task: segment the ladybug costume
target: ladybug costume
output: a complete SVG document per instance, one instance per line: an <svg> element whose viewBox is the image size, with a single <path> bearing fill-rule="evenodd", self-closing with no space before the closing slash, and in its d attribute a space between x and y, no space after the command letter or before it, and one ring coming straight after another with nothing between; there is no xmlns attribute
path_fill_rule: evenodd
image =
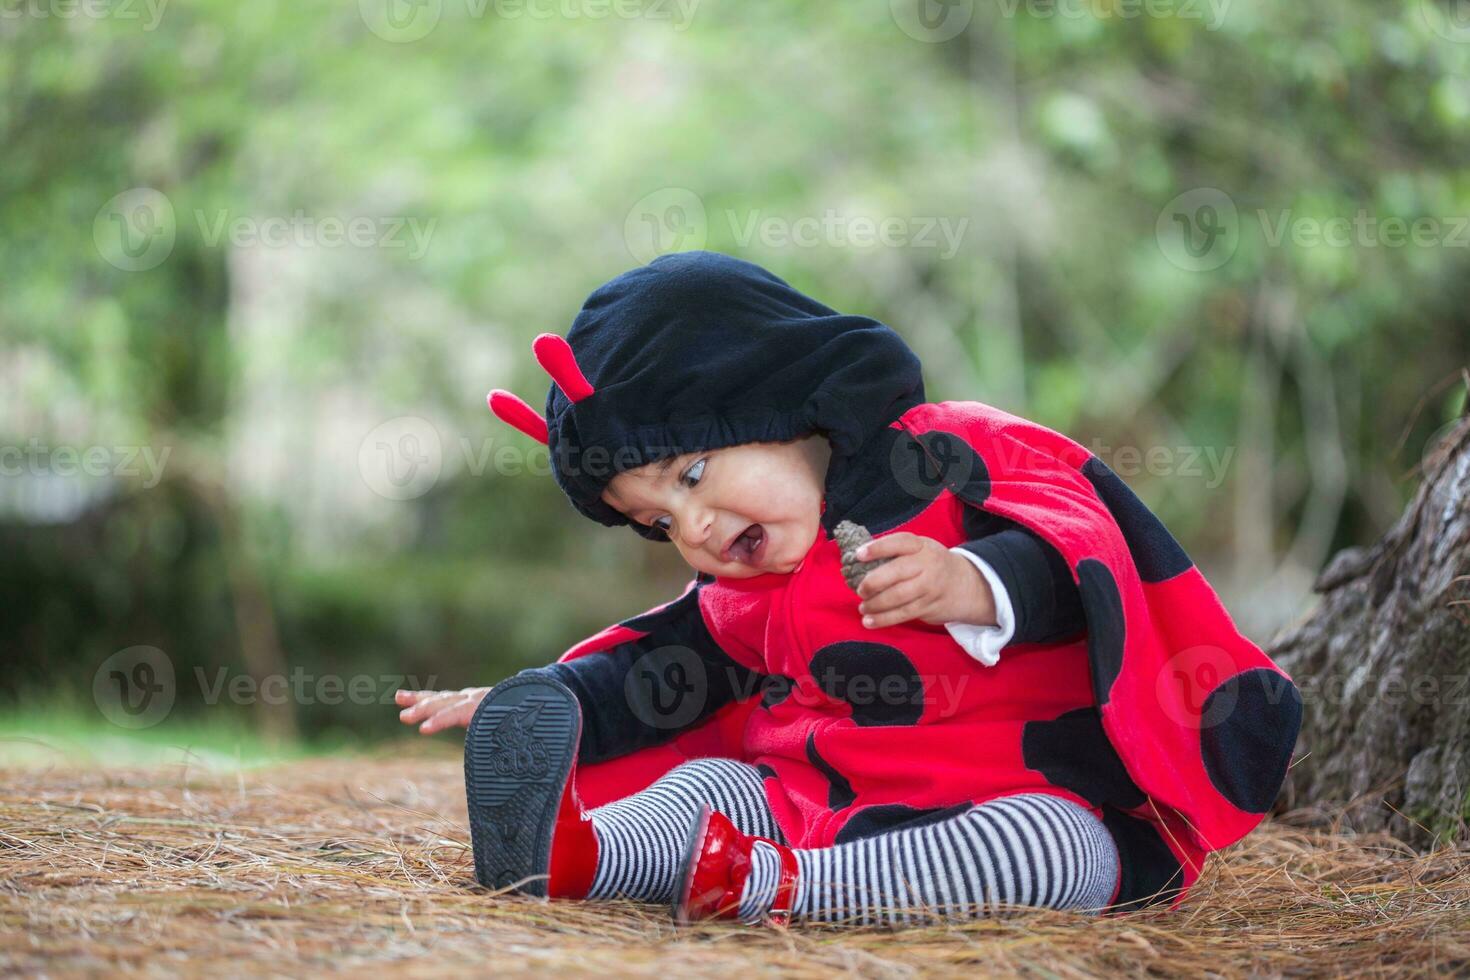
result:
<svg viewBox="0 0 1470 980"><path fill-rule="evenodd" d="M1066 436L976 401L927 403L918 360L894 331L871 318L836 313L755 264L707 251L669 254L611 280L590 295L565 338L543 333L532 347L553 381L543 415L506 391L491 392L490 407L500 418L549 446L554 477L579 512L607 526L628 524L646 538L664 540L663 531L630 521L600 498L618 472L680 454L821 433L832 447L818 536L795 572L734 579L699 573L679 597L579 642L548 669L577 697L582 715L574 791L591 806L633 794L685 760L718 755L758 766L772 814L793 847L825 847L931 819L938 813L1020 793L1046 793L1079 803L1102 819L1117 845L1123 871L1113 905L1123 911L1165 901L1177 906L1200 873L1206 853L1235 843L1262 820L1283 782L1300 724L1302 698L1289 676L1237 630L1216 594L1166 528L1103 462ZM1016 608L1075 609L1019 632L993 665L978 664L945 630L916 620L881 629L864 628L832 532L843 519L864 525L877 537L901 530L976 550L1001 570L1026 548L986 546L1023 534L1061 577L1056 596L1013 593Z"/></svg>

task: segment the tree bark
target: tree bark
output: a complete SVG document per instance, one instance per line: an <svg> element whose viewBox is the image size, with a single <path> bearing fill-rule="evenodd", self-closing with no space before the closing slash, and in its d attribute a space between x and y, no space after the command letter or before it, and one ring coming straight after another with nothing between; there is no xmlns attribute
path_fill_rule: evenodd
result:
<svg viewBox="0 0 1470 980"><path fill-rule="evenodd" d="M1470 793L1470 416L1451 428L1425 457L1423 481L1400 519L1375 546L1340 551L1328 564L1313 588L1324 597L1314 612L1278 634L1268 645L1274 660L1293 677L1303 694L1304 715L1295 758L1275 810L1347 807L1339 826L1351 832L1385 830L1421 850L1449 840L1467 840Z"/></svg>

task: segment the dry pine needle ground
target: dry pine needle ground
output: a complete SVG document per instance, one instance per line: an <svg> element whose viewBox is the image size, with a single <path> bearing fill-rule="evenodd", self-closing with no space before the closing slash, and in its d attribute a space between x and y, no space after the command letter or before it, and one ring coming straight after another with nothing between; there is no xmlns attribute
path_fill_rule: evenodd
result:
<svg viewBox="0 0 1470 980"><path fill-rule="evenodd" d="M512 971L745 976L748 969L793 976L958 974L1027 976L1456 973L1470 972L1470 848L1446 848L1421 856L1389 838L1338 836L1302 816L1267 822L1246 840L1211 858L1204 877L1181 909L1105 919L1051 911L897 931L800 927L784 932L726 925L676 930L664 909L621 903L547 903L484 891L473 884L459 761L443 752L399 753L392 757L325 759L255 770L213 771L198 764L121 770L69 767L0 769L0 969L28 974L296 974L371 969L377 976Z"/></svg>

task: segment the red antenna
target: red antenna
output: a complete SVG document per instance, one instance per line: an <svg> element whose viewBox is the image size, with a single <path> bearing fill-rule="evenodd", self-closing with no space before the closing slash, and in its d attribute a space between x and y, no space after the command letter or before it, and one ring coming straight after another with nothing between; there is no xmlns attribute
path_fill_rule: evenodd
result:
<svg viewBox="0 0 1470 980"><path fill-rule="evenodd" d="M575 403L593 394L594 390L577 364L569 344L563 337L550 333L542 333L535 338L532 345L535 358L567 398ZM494 389L487 396L488 407L500 419L543 444L549 444L548 425L545 418L521 398L504 389Z"/></svg>
<svg viewBox="0 0 1470 980"><path fill-rule="evenodd" d="M545 418L521 398L508 391L501 389L491 390L486 399L490 409L498 418L545 445L548 444L548 427Z"/></svg>
<svg viewBox="0 0 1470 980"><path fill-rule="evenodd" d="M533 351L537 361L571 402L576 403L593 394L594 390L577 364L569 344L563 337L550 333L542 333L533 340Z"/></svg>

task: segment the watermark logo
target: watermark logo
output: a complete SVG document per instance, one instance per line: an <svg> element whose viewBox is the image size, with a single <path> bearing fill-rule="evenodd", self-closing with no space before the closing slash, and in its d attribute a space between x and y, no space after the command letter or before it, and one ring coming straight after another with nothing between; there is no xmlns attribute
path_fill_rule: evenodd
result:
<svg viewBox="0 0 1470 980"><path fill-rule="evenodd" d="M359 13L368 30L381 39L391 43L410 43L426 37L437 25L442 15L442 0L359 0Z"/></svg>
<svg viewBox="0 0 1470 980"><path fill-rule="evenodd" d="M644 196L627 213L624 224L624 239L630 253L636 261L646 264L658 256L672 252L703 249L707 240L708 225L704 203L699 196L687 188L665 187Z"/></svg>
<svg viewBox="0 0 1470 980"><path fill-rule="evenodd" d="M902 435L894 439L889 455L889 471L893 478L906 493L919 500L933 500L947 488L965 488L974 478L987 476L984 464L971 447L958 435L942 430L933 430L919 434L916 438Z"/></svg>
<svg viewBox="0 0 1470 980"><path fill-rule="evenodd" d="M118 269L131 272L144 271L154 268L166 260L173 250L176 238L175 214L171 201L159 191L146 187L138 187L117 194L101 207L94 218L93 233L94 244L101 258Z"/></svg>
<svg viewBox="0 0 1470 980"><path fill-rule="evenodd" d="M170 658L159 649L149 646L134 646L113 654L100 665L94 675L92 688L94 701L101 713L113 724L129 729L144 729L154 726L166 718L175 703L176 691L174 666Z"/></svg>
<svg viewBox="0 0 1470 980"><path fill-rule="evenodd" d="M974 13L974 0L890 0L890 16L901 31L912 39L927 43L940 43L954 38L964 31L971 21Z"/></svg>
<svg viewBox="0 0 1470 980"><path fill-rule="evenodd" d="M1421 15L1425 22L1434 33L1445 39L1458 44L1470 43L1470 0L1420 0L1419 5Z"/></svg>
<svg viewBox="0 0 1470 980"><path fill-rule="evenodd" d="M1232 258L1239 244L1240 231L1238 214L1233 198L1217 188L1203 187L1191 190L1177 196L1166 205L1157 218L1155 232L1159 248L1167 260L1185 271L1207 271L1219 268Z"/></svg>
<svg viewBox="0 0 1470 980"><path fill-rule="evenodd" d="M1236 687L1222 684L1237 673L1235 663L1225 650L1211 645L1201 645L1178 651L1165 663L1156 676L1156 700L1168 717L1183 728L1209 729L1227 720L1236 707L1238 696Z"/></svg>
<svg viewBox="0 0 1470 980"><path fill-rule="evenodd" d="M443 459L442 446L438 431L428 420L415 416L400 416L380 424L366 435L359 446L358 467L363 480L372 491L390 500L409 500L423 495L435 486L441 473Z"/></svg>
<svg viewBox="0 0 1470 980"><path fill-rule="evenodd" d="M680 729L694 722L706 706L709 686L705 663L692 649L680 646L666 646L650 651L635 661L625 678L624 691L626 702L635 717L648 727L664 730Z"/></svg>

